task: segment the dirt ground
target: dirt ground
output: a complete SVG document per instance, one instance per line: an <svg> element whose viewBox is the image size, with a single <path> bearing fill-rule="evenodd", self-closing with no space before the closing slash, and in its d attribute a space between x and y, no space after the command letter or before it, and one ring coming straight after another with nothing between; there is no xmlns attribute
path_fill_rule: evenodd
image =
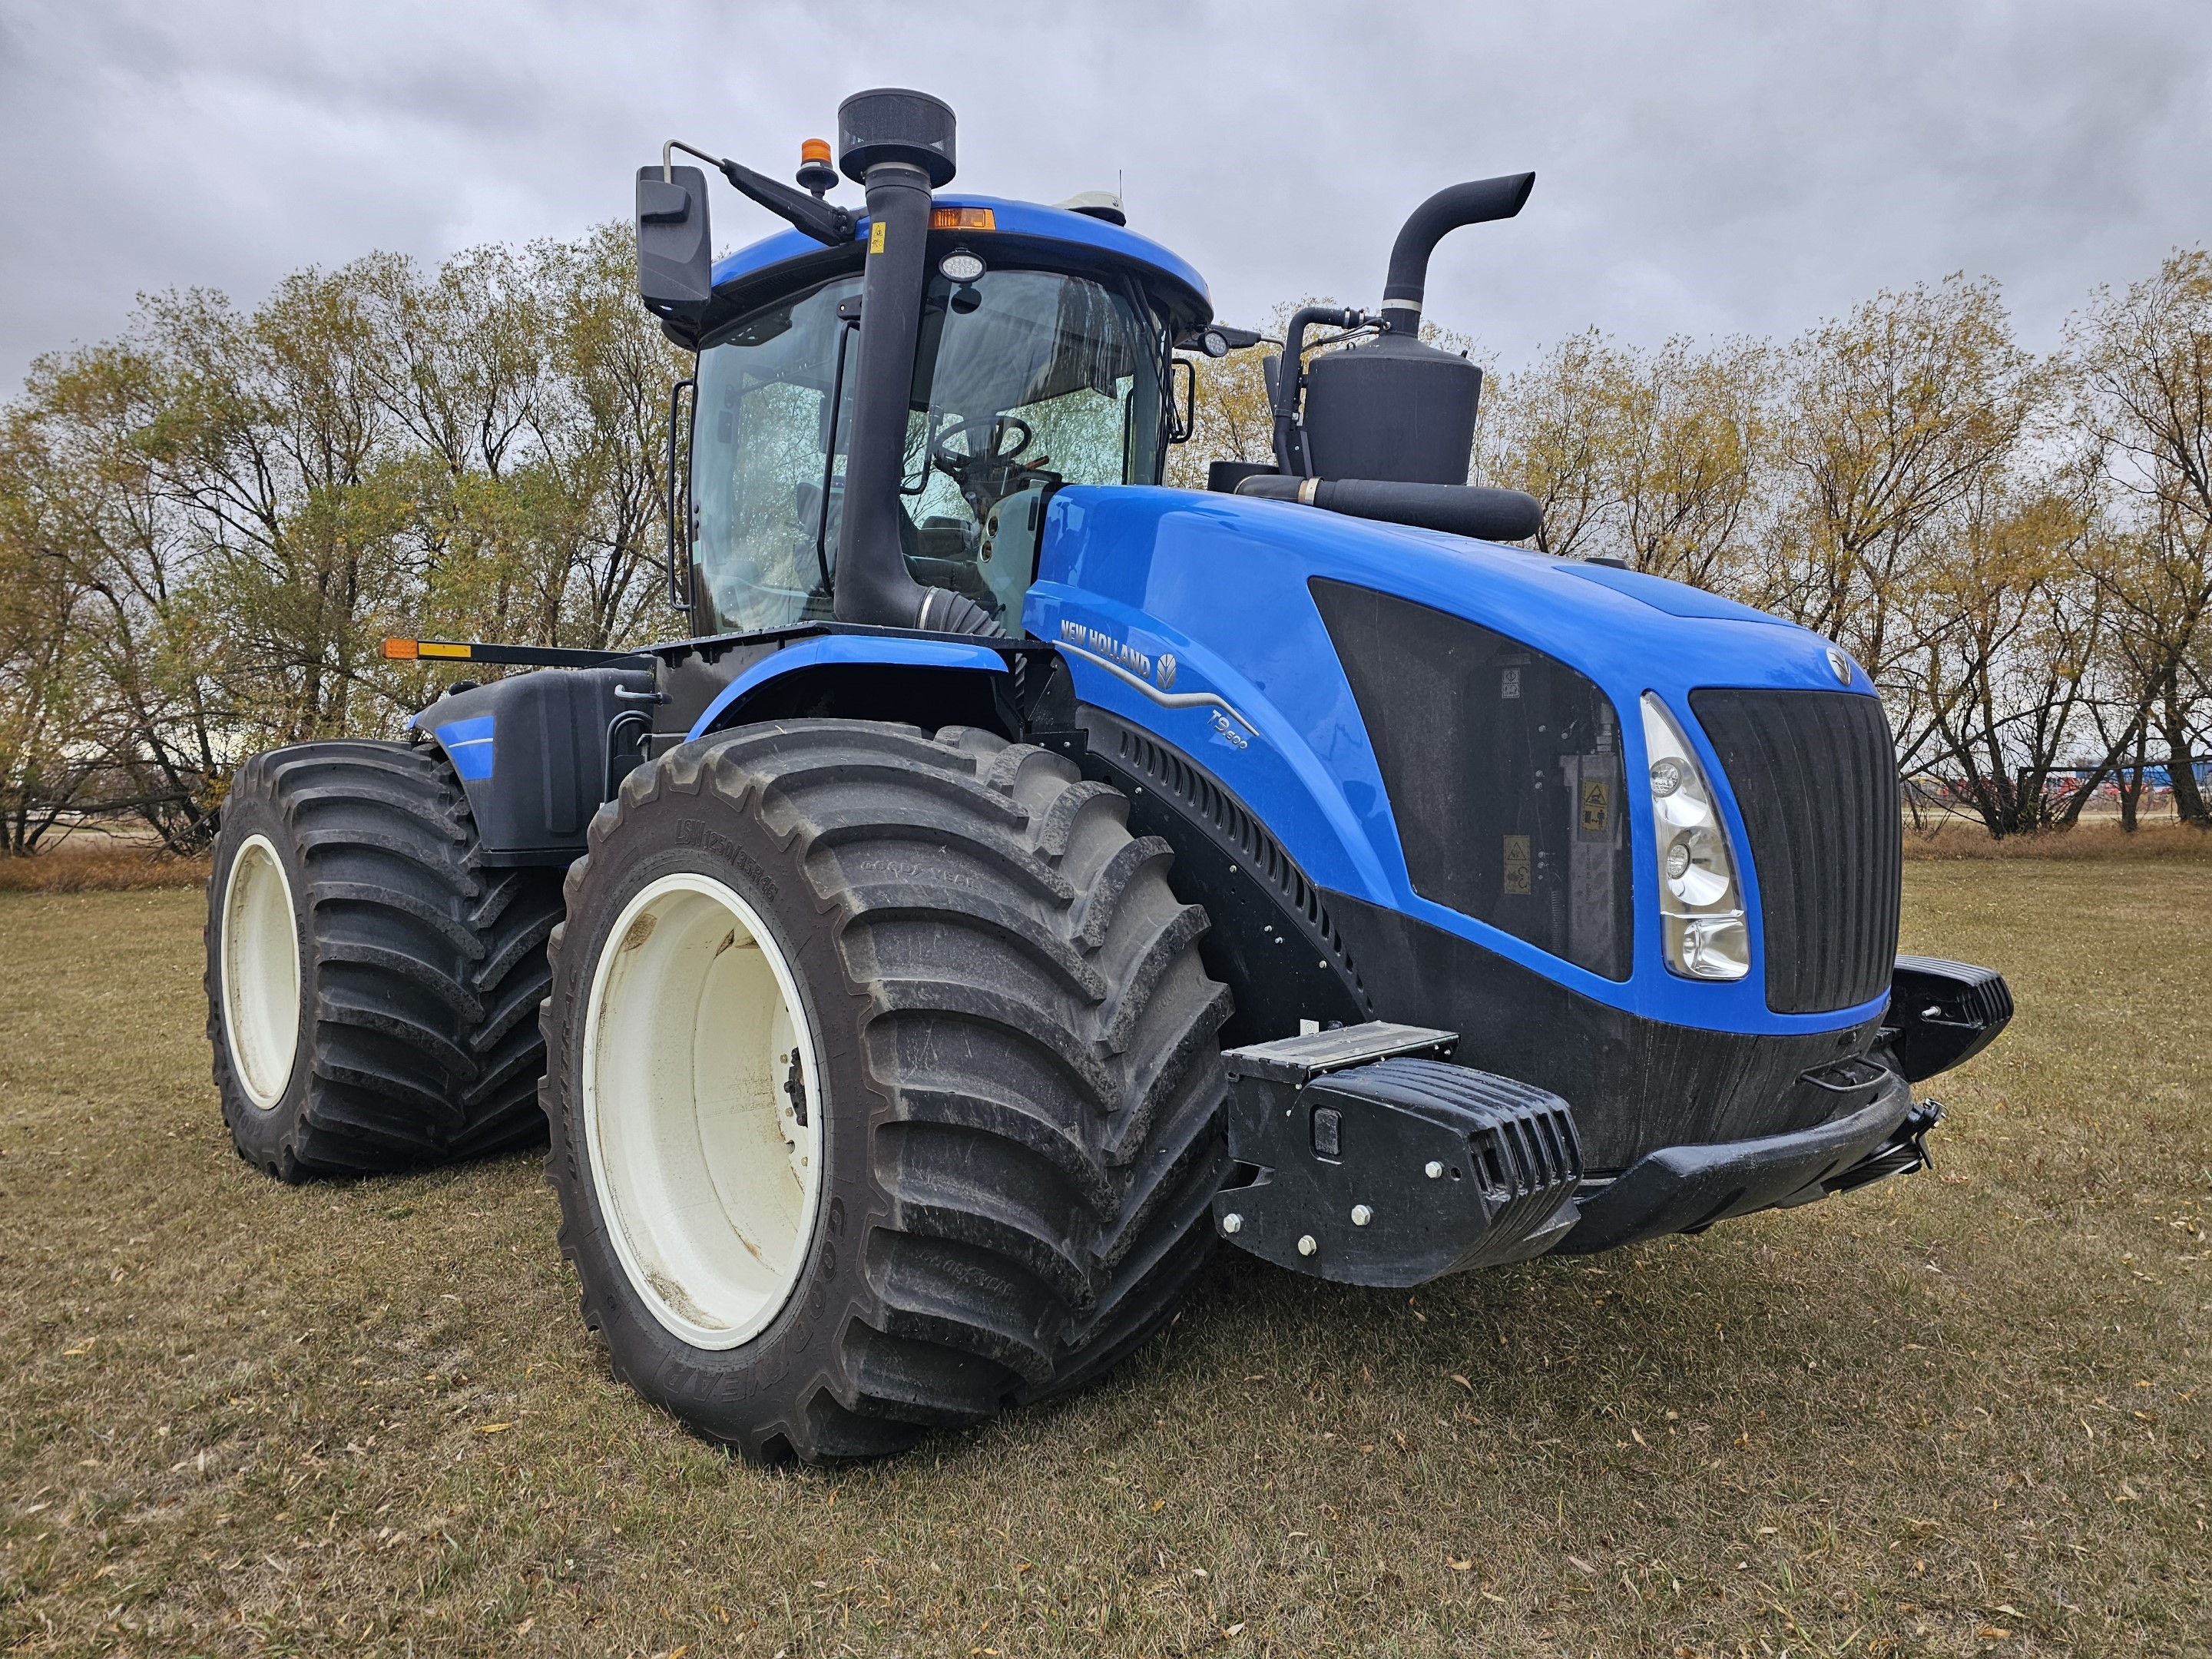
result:
<svg viewBox="0 0 2212 1659"><path fill-rule="evenodd" d="M580 1320L535 1158L304 1190L275 1186L231 1155L208 1082L199 975L201 896L190 890L0 896L0 1649L11 1653L471 1653L773 1655L2203 1653L2212 1643L2206 1343L2212 1296L2212 864L2015 859L1908 865L1907 947L2002 966L2021 1010L2002 1044L1935 1091L1951 1105L1934 1174L1606 1258L1533 1262L1403 1295L1319 1286L1227 1253L1167 1334L1099 1389L875 1467L766 1474L732 1461L617 1387Z"/></svg>

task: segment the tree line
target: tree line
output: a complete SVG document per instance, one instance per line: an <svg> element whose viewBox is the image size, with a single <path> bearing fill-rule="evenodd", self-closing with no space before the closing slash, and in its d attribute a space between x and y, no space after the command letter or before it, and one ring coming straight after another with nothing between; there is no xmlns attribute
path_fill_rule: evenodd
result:
<svg viewBox="0 0 2212 1659"><path fill-rule="evenodd" d="M387 736L434 690L433 670L381 659L387 633L606 647L665 632L662 470L669 388L690 364L637 306L629 228L611 225L578 240L467 251L432 269L392 254L289 276L251 311L204 290L148 299L121 339L40 358L0 418L0 834L9 853L29 853L54 826L101 816L137 817L177 851L203 845L233 767L272 744L339 735Z"/></svg>
<svg viewBox="0 0 2212 1659"><path fill-rule="evenodd" d="M0 842L14 854L87 817L133 817L179 851L202 845L234 765L270 744L335 735L387 736L434 690L434 670L382 659L386 633L608 647L671 633L660 576L667 395L690 364L635 302L629 228L611 225L576 240L470 250L433 267L386 253L289 277L250 310L204 290L149 298L118 339L42 357L0 415ZM1958 278L1878 296L1794 339L1625 344L1593 330L1488 374L1471 476L1533 493L1543 505L1543 550L1680 579L1803 623L1849 648L1884 693L1916 812L1968 812L1998 836L2060 829L2114 790L2130 825L2149 778L2164 777L2180 818L2209 822L2199 773L2212 697L2212 258L2195 249L2124 289L2094 294L2045 356L2020 345L1995 283ZM1266 459L1271 435L1258 350L1198 362L1198 431L1171 460L1170 481L1199 483L1211 459Z"/></svg>

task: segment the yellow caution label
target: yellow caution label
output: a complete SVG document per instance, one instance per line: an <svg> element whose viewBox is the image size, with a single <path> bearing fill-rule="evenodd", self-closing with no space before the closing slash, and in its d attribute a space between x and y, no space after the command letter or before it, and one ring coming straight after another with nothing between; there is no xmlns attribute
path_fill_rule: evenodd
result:
<svg viewBox="0 0 2212 1659"><path fill-rule="evenodd" d="M869 251L871 254L884 252L886 224L879 221L872 223L870 233Z"/></svg>
<svg viewBox="0 0 2212 1659"><path fill-rule="evenodd" d="M1530 837L1525 835L1509 835L1503 837L1504 861L1504 878L1503 892L1507 896L1527 896L1532 892Z"/></svg>
<svg viewBox="0 0 2212 1659"><path fill-rule="evenodd" d="M1609 828L1609 784L1603 779L1584 779L1580 785L1580 829L1585 836L1603 836Z"/></svg>

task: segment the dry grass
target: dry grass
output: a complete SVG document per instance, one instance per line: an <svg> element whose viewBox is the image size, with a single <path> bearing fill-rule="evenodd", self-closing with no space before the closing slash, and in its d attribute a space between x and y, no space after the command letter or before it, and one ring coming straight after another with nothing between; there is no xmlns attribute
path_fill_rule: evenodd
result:
<svg viewBox="0 0 2212 1659"><path fill-rule="evenodd" d="M179 858L153 844L99 837L25 857L0 856L0 892L58 893L149 890L204 885L210 873L207 857Z"/></svg>
<svg viewBox="0 0 2212 1659"><path fill-rule="evenodd" d="M1938 823L1923 832L1907 827L1904 846L1907 860L2063 859L2212 860L2212 834L2172 821L2147 823L2133 834L2122 833L2116 821L2092 820L2063 832L1993 841L1978 822L1954 818ZM0 892L130 891L204 885L210 871L207 857L178 858L148 840L89 834L27 858L0 857Z"/></svg>
<svg viewBox="0 0 2212 1659"><path fill-rule="evenodd" d="M2172 860L2212 862L2212 832L2175 821L2146 823L2132 832L2123 831L2116 819L2086 821L2069 830L1994 840L1978 822L1952 818L1922 832L1907 826L1904 843L1906 860Z"/></svg>
<svg viewBox="0 0 2212 1659"><path fill-rule="evenodd" d="M2001 963L2022 1007L2008 1040L1947 1087L1941 1174L1595 1261L1547 1261L1397 1295L1320 1287L1230 1255L1163 1339L1100 1389L881 1465L816 1474L757 1473L701 1443L611 1382L556 1256L554 1206L532 1158L304 1191L270 1185L230 1154L207 1083L198 981L199 897L185 892L0 898L10 991L0 1025L0 1644L21 1653L1182 1654L2203 1652L2212 1619L2206 1472L2208 1267L2212 872L2190 864L1919 864L1909 870L1908 947Z"/></svg>

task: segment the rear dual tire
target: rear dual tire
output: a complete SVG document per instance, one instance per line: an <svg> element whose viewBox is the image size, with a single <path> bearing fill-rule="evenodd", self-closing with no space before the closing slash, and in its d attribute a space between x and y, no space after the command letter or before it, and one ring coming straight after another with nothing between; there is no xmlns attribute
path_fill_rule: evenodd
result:
<svg viewBox="0 0 2212 1659"><path fill-rule="evenodd" d="M690 743L634 774L592 825L589 856L571 868L544 1019L549 1163L587 1322L605 1337L616 1371L656 1403L757 1460L850 1458L897 1451L934 1426L968 1425L1097 1376L1163 1324L1212 1243L1208 1202L1225 1171L1224 1079L1216 1041L1229 996L1198 964L1205 915L1168 891L1166 844L1127 834L1124 799L1054 756L988 734L845 721L790 721Z"/></svg>
<svg viewBox="0 0 2212 1659"><path fill-rule="evenodd" d="M280 1181L390 1170L510 1150L543 1137L534 1095L544 1058L534 1017L549 979L544 945L560 912L558 872L479 868L466 799L445 758L434 750L396 743L345 740L296 744L252 757L234 776L214 850L206 928L209 1035L222 1111L240 1157Z"/></svg>

